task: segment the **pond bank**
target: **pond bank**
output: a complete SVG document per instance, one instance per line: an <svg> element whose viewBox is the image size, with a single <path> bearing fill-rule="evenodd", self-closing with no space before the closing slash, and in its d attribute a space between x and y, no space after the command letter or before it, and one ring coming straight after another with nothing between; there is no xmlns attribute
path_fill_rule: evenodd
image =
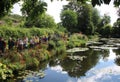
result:
<svg viewBox="0 0 120 82"><path fill-rule="evenodd" d="M43 61L47 60L56 55L59 55L65 53L67 48L71 48L75 46L85 46L86 41L87 43L87 38L86 36L81 34L82 35L71 35L68 40L65 41L60 39L55 40L51 40L46 44L41 44L35 47L36 48L28 49L24 50L20 52L14 51L14 50L7 53L7 54L0 58L0 79L3 79L4 80L8 78L12 78L16 75L18 75L20 71L24 71L24 70L28 69L32 70L31 69L39 67L41 61Z"/></svg>

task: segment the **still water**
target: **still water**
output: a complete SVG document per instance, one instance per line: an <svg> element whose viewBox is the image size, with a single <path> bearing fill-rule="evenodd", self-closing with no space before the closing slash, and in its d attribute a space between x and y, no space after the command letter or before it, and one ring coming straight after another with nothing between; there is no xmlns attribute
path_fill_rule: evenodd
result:
<svg viewBox="0 0 120 82"><path fill-rule="evenodd" d="M43 70L45 74L45 76L43 78L35 77L34 76L29 78L26 79L28 80L23 80L23 82L56 82L119 82L120 80L120 55L120 49L116 49L108 48L110 49L95 50L91 49L87 51L74 53L73 52L72 56L78 56L82 57L84 56L83 60L74 60L69 58L68 56L72 55L70 54L64 55L60 55L48 61L42 63L40 67L41 69L39 70Z"/></svg>

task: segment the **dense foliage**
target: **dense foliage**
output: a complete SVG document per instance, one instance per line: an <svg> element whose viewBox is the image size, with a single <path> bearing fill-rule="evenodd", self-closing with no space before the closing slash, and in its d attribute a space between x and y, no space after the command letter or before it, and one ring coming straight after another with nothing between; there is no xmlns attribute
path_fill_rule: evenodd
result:
<svg viewBox="0 0 120 82"><path fill-rule="evenodd" d="M61 15L62 25L67 28L68 31L70 32L74 32L75 28L76 27L78 22L77 19L77 15L74 11L70 10L66 10L62 12Z"/></svg>
<svg viewBox="0 0 120 82"><path fill-rule="evenodd" d="M0 0L0 18L1 18L9 13L13 5L19 1L20 0Z"/></svg>
<svg viewBox="0 0 120 82"><path fill-rule="evenodd" d="M94 10L95 9L91 6L93 5L87 4L83 4L79 2L80 3L78 3L74 1L70 2L69 3L69 4L64 6L64 7L61 14L65 14L64 13L66 10L69 14L70 12L69 13L70 10L77 14L76 18L77 16L77 18L78 19L74 20L69 21L71 20L64 22L64 20L62 20L62 22L63 26L69 28L67 29L71 29L68 25L67 27L67 23L69 25L73 28L75 28L70 31L70 32L74 33L72 32L82 32L84 34L88 34L86 35L91 34L89 35L94 34L95 30L94 27L96 27L97 28L95 24L97 23L95 22L98 22L100 17L97 10L96 12L92 10ZM74 21L75 22L77 23L73 23L75 24L74 27L71 25ZM64 18L67 18L68 15L64 15ZM76 16L70 15L74 17L73 18ZM63 19L63 17L60 18ZM95 18L96 21L94 21ZM65 22L66 24L64 24Z"/></svg>
<svg viewBox="0 0 120 82"><path fill-rule="evenodd" d="M33 9L34 7L40 9L42 7L39 5L39 3L41 0L40 1L37 0L2 0L0 1L0 17L2 17L9 13L14 4L20 1L23 1L24 6L23 6L25 9L29 9L31 5L31 8ZM78 2L81 2L81 3L87 3L87 2L91 2L94 7L95 5L101 5L101 4L105 3L105 4L109 4L112 0L77 0ZM113 2L115 6L119 6L120 5L120 1L119 0L115 0ZM51 0L51 1L54 1L54 0ZM38 8L38 6L40 7ZM36 14L38 14L37 12ZM32 4L31 4L32 1ZM37 5L36 4L37 3ZM25 6L25 5L27 5ZM35 5L34 5L35 4ZM36 6L35 5L36 5ZM30 10L31 10L31 9Z"/></svg>
<svg viewBox="0 0 120 82"><path fill-rule="evenodd" d="M0 26L0 36L7 39L10 37L17 38L23 38L25 36L30 37L36 35L40 36L43 35L48 35L50 32L50 34L55 32L56 31L58 30L54 29L50 29L48 28L44 29L46 28L41 29L37 28L34 27L29 29L25 28L14 27L4 26ZM24 30L24 31L23 32L23 30Z"/></svg>

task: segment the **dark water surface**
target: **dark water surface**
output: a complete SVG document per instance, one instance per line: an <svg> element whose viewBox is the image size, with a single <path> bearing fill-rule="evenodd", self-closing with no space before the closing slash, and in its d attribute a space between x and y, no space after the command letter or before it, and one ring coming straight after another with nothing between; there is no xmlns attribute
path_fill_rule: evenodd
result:
<svg viewBox="0 0 120 82"><path fill-rule="evenodd" d="M72 55L73 56L84 57L83 60L78 60L69 58L68 56L71 56L71 54L61 55L58 56L48 61L41 63L40 70L43 70L45 73L45 77L41 78L37 77L32 77L24 79L23 82L120 82L120 55L120 49L114 49L111 48L107 49L95 50L91 49L87 51L74 53Z"/></svg>

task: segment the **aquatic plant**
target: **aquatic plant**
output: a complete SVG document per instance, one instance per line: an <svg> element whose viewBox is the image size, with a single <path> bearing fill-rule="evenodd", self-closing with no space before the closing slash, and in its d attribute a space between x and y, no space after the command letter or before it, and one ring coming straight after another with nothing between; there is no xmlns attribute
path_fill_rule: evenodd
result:
<svg viewBox="0 0 120 82"><path fill-rule="evenodd" d="M13 77L13 71L6 66L5 64L1 63L0 64L0 79L7 79L9 77Z"/></svg>

